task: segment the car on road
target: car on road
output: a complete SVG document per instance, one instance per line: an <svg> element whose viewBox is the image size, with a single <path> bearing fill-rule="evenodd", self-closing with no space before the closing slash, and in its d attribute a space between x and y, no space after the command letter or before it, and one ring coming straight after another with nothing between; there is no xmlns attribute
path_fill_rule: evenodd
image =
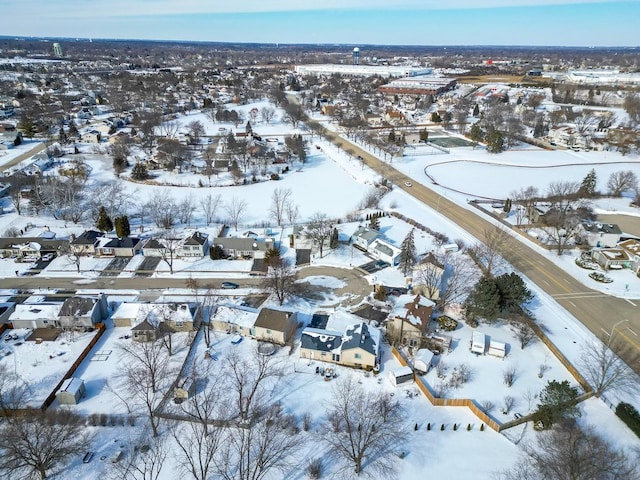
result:
<svg viewBox="0 0 640 480"><path fill-rule="evenodd" d="M412 187L412 183L408 181L407 181L403 183L406 185L404 186L411 187Z"/></svg>
<svg viewBox="0 0 640 480"><path fill-rule="evenodd" d="M221 288L224 289L236 289L240 286L238 284L231 282L226 281L221 283Z"/></svg>
<svg viewBox="0 0 640 480"><path fill-rule="evenodd" d="M49 253L42 256L42 261L47 262L53 260L55 254Z"/></svg>

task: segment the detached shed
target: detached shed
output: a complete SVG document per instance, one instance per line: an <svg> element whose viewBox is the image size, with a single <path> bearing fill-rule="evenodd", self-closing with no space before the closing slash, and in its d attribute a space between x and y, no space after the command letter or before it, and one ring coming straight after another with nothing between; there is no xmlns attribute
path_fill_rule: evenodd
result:
<svg viewBox="0 0 640 480"><path fill-rule="evenodd" d="M196 391L196 383L191 379L186 379L182 384L174 389L174 399L181 402L190 398L194 396Z"/></svg>
<svg viewBox="0 0 640 480"><path fill-rule="evenodd" d="M429 371L434 354L431 350L425 349L419 349L414 357L413 364L415 370L423 374L427 373Z"/></svg>
<svg viewBox="0 0 640 480"><path fill-rule="evenodd" d="M389 380L393 386L397 386L406 383L413 382L414 378L413 370L408 366L406 366L389 372Z"/></svg>
<svg viewBox="0 0 640 480"><path fill-rule="evenodd" d="M501 358L504 358L506 355L506 343L493 340L490 340L488 354Z"/></svg>
<svg viewBox="0 0 640 480"><path fill-rule="evenodd" d="M472 335L470 351L473 353L484 354L486 346L486 337L482 332L474 331Z"/></svg>
<svg viewBox="0 0 640 480"><path fill-rule="evenodd" d="M60 404L67 405L76 405L85 394L85 387L83 379L72 377L64 381L60 389L56 394L56 398Z"/></svg>

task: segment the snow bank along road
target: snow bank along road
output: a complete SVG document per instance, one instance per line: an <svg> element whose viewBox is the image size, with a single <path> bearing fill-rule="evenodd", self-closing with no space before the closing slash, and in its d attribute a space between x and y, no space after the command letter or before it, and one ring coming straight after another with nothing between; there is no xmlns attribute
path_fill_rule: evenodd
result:
<svg viewBox="0 0 640 480"><path fill-rule="evenodd" d="M527 245L510 236L504 257L515 268L525 275L541 289L553 297L563 307L573 315L597 336L606 340L614 324L623 319L629 320L616 329L616 333L623 341L622 347L618 353L633 370L640 374L640 300L622 299L602 294L587 287L533 249ZM436 210L481 241L485 241L485 232L494 225L400 172L336 133L326 130L324 132L333 140L350 143L349 147L364 159L368 166L420 201ZM404 182L411 182L413 187L406 187Z"/></svg>

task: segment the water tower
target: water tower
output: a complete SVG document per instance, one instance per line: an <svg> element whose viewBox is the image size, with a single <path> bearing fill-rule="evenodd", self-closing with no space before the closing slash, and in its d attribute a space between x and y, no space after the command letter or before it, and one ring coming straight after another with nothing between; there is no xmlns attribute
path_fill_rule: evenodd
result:
<svg viewBox="0 0 640 480"><path fill-rule="evenodd" d="M356 46L353 50L353 65L359 65L359 57L360 49L357 47Z"/></svg>
<svg viewBox="0 0 640 480"><path fill-rule="evenodd" d="M54 56L59 58L63 56L62 48L60 44L56 42L57 43L53 43L53 50Z"/></svg>

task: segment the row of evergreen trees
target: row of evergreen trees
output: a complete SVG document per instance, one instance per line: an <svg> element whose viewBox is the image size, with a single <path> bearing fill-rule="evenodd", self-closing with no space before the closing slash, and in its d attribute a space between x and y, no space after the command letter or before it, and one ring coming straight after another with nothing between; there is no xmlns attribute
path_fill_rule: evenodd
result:
<svg viewBox="0 0 640 480"><path fill-rule="evenodd" d="M124 238L129 236L131 232L128 216L124 215L116 217L112 220L107 213L105 208L103 205L99 210L98 217L95 224L97 229L105 233L113 230L115 225L116 235L120 238Z"/></svg>

